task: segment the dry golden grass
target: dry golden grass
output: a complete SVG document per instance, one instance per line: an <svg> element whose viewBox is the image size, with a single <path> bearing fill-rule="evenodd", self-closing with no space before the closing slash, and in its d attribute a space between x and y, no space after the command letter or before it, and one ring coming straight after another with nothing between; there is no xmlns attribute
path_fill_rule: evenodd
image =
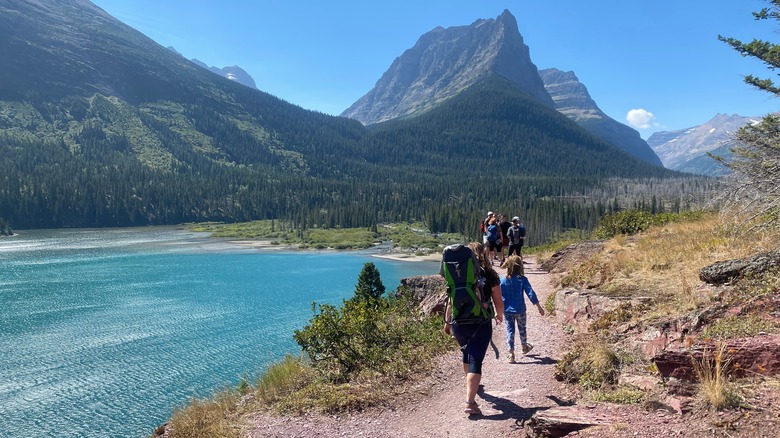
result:
<svg viewBox="0 0 780 438"><path fill-rule="evenodd" d="M678 314L687 312L710 302L711 297L695 288L700 282L698 275L701 268L717 261L745 257L764 250L775 249L780 241L780 231L763 231L750 236L735 237L729 233L716 214L710 214L699 220L650 227L647 231L633 236L617 236L607 241L604 250L570 271L561 281L563 286L578 286L597 289L610 295L631 296L650 296L657 304L654 313L658 315Z"/></svg>
<svg viewBox="0 0 780 438"><path fill-rule="evenodd" d="M726 349L726 343L721 343L711 356L706 348L700 359L692 358L691 359L695 372L699 380L699 394L703 402L707 405L717 410L738 405L738 398L735 392L727 380L726 371L728 367L729 360L725 357Z"/></svg>
<svg viewBox="0 0 780 438"><path fill-rule="evenodd" d="M174 412L168 424L170 431L169 438L201 438L222 437L226 438L239 437L240 434L234 419L239 395L233 391L223 391L218 393L209 400L201 400L193 398L187 406Z"/></svg>
<svg viewBox="0 0 780 438"><path fill-rule="evenodd" d="M302 359L288 354L282 361L272 364L258 380L255 386L255 398L265 404L271 404L287 396L293 391L309 383L313 378L313 370L303 363Z"/></svg>

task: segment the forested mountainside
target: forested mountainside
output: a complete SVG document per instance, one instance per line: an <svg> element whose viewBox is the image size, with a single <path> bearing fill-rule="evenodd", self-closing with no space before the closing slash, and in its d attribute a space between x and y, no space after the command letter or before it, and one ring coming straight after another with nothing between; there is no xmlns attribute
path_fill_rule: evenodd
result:
<svg viewBox="0 0 780 438"><path fill-rule="evenodd" d="M0 57L11 61L0 70L0 216L15 228L117 226L274 218L294 228L370 226L379 222L425 220L434 231L458 231L470 234L486 208L504 208L507 213L532 216L549 224L538 239L567 228L594 223L599 214L613 206L603 189L605 178L650 178L685 184L676 174L638 161L590 135L564 117L532 99L504 79L489 77L422 117L364 128L359 122L308 111L270 95L218 77L157 44L85 1L13 1L0 4ZM657 203L676 209L696 201L677 192ZM638 194L628 202L651 205L651 193Z"/></svg>

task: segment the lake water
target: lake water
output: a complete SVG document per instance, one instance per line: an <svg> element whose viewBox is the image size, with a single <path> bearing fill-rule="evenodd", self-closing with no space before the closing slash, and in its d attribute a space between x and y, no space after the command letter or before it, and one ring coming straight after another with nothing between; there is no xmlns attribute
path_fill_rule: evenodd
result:
<svg viewBox="0 0 780 438"><path fill-rule="evenodd" d="M0 437L65 436L146 437L192 396L209 396L214 390L236 385L244 376L253 379L269 364L288 354L301 352L291 337L294 330L303 327L312 315L311 302L337 304L352 295L360 270L368 260L375 264L388 291L396 288L401 277L437 273L437 263L398 262L372 257L370 252L283 252L242 247L201 234L170 228L26 231L17 236L0 239Z"/></svg>

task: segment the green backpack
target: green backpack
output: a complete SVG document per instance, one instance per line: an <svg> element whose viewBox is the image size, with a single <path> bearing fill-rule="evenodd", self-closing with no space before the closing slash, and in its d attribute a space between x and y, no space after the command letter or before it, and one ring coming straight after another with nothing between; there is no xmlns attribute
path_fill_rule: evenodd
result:
<svg viewBox="0 0 780 438"><path fill-rule="evenodd" d="M452 320L447 322L461 324L474 324L481 323L492 318L492 308L489 294L483 294L482 287L484 283L484 278L477 258L473 252L468 246L461 244L455 244L445 248L442 255L442 261L440 273L444 277L448 287L448 301L446 305L450 306Z"/></svg>

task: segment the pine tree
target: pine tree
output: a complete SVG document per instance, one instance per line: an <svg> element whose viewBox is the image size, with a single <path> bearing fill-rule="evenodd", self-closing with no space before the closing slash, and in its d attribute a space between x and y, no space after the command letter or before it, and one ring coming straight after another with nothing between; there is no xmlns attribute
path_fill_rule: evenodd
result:
<svg viewBox="0 0 780 438"><path fill-rule="evenodd" d="M380 273L376 267L372 262L368 262L363 267L359 276L355 291L355 296L359 299L364 300L380 298L385 292L385 287L382 282L380 277Z"/></svg>
<svg viewBox="0 0 780 438"><path fill-rule="evenodd" d="M780 194L777 187L780 182L780 117L769 115L759 124L746 126L740 129L736 136L739 146L732 149L733 159L725 163L732 171L729 188L725 195L726 207L723 211L730 215L744 231L759 227L770 226L780 222ZM768 41L756 39L748 43L732 38L727 38L719 35L718 39L729 45L744 56L749 56L759 59L772 71L780 67L780 45ZM762 79L752 75L748 75L744 78L745 82L761 90L780 96L780 89L770 77ZM768 0L770 6L752 14L758 20L772 19L780 22L780 0Z"/></svg>

